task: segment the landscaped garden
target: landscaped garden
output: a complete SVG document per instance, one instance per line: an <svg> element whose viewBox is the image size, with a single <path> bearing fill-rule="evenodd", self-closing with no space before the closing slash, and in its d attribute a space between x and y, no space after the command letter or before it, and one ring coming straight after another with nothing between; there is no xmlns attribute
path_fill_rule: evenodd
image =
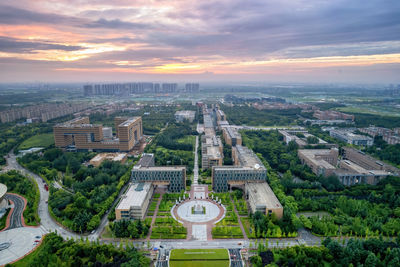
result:
<svg viewBox="0 0 400 267"><path fill-rule="evenodd" d="M183 199L183 196L188 197L188 194L180 193L165 193L162 197L156 217L154 225L153 224L150 239L186 239L187 229L183 225L172 218L171 214L171 210L174 205L179 198ZM159 201L153 198L152 204L155 200ZM155 197L160 196L155 194Z"/></svg>

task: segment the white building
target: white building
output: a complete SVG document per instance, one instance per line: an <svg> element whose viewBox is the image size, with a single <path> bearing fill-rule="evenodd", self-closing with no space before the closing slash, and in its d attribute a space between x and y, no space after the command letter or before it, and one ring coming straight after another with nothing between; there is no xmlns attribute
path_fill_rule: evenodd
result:
<svg viewBox="0 0 400 267"><path fill-rule="evenodd" d="M195 117L195 111L187 110L183 110L181 111L176 111L175 116L176 121L179 122L183 122L184 120L188 120L189 122L193 122Z"/></svg>
<svg viewBox="0 0 400 267"><path fill-rule="evenodd" d="M122 196L120 201L115 210L116 220L127 219L143 219L148 207L154 190L154 186L149 182L145 183L132 183L126 193Z"/></svg>
<svg viewBox="0 0 400 267"><path fill-rule="evenodd" d="M373 138L366 136L355 134L348 130L331 130L330 132L330 136L331 136L338 139L343 141L349 144L361 146L369 146L373 145Z"/></svg>

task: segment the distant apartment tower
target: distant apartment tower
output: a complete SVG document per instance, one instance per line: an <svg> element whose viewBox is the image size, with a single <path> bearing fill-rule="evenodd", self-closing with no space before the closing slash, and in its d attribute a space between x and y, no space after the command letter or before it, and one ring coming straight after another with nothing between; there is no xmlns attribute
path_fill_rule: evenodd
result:
<svg viewBox="0 0 400 267"><path fill-rule="evenodd" d="M117 117L115 118L117 134L116 138L108 139L110 138L104 139L103 126L99 124L90 124L88 117L81 117L64 123L58 124L53 127L55 143L55 146L64 149L74 151L109 151L113 152L122 151L131 151L135 145L139 143L143 135L142 121L141 117L135 117L127 118Z"/></svg>
<svg viewBox="0 0 400 267"><path fill-rule="evenodd" d="M163 83L162 86L162 93L175 93L177 90L177 83Z"/></svg>
<svg viewBox="0 0 400 267"><path fill-rule="evenodd" d="M199 91L199 83L186 83L185 86L185 92L192 93L198 93Z"/></svg>

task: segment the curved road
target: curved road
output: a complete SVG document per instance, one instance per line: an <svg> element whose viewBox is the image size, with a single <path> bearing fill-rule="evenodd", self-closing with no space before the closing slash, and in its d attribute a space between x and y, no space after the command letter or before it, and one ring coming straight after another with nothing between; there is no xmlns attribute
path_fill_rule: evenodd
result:
<svg viewBox="0 0 400 267"><path fill-rule="evenodd" d="M7 230L16 228L23 227L22 218L23 211L24 209L25 203L22 197L12 194L6 194L5 199L6 199L13 202L14 206L14 207L10 215L10 225L6 228Z"/></svg>

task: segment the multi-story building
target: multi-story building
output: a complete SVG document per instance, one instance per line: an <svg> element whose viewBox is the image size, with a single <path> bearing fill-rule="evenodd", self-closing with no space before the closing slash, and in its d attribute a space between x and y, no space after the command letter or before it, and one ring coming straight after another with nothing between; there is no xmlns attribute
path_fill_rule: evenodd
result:
<svg viewBox="0 0 400 267"><path fill-rule="evenodd" d="M185 92L192 93L198 93L199 91L199 83L186 83L185 86Z"/></svg>
<svg viewBox="0 0 400 267"><path fill-rule="evenodd" d="M398 144L400 144L400 133L398 127L393 130L381 127L369 126L371 127L365 128L360 128L359 130L360 132L368 134L374 137L377 136L382 136L382 139L389 144L393 145Z"/></svg>
<svg viewBox="0 0 400 267"><path fill-rule="evenodd" d="M115 122L117 133L116 138L108 139L110 138L104 139L103 128L101 124L90 124L88 117L82 117L57 125L53 127L55 143L55 146L64 149L74 151L78 150L81 151L108 151L112 152L123 151L131 151L135 145L139 143L143 135L142 121L141 117L124 118L120 117L115 117Z"/></svg>
<svg viewBox="0 0 400 267"><path fill-rule="evenodd" d="M260 183L245 183L245 193L248 199L249 206L253 214L257 211L261 212L268 215L274 214L280 220L283 216L283 207L270 187L266 182Z"/></svg>
<svg viewBox="0 0 400 267"><path fill-rule="evenodd" d="M147 167L136 164L132 169L131 178L133 182L150 182L155 185L161 185L168 186L168 190L172 192L179 192L185 190L186 180L186 167L182 166L162 166L158 167L152 166Z"/></svg>
<svg viewBox="0 0 400 267"><path fill-rule="evenodd" d="M161 89L162 87L162 92L165 93L175 93L177 90L177 83L163 83Z"/></svg>
<svg viewBox="0 0 400 267"><path fill-rule="evenodd" d="M195 111L187 110L182 110L180 111L176 111L175 116L175 120L178 122L184 122L182 121L186 120L192 123L194 121L196 112Z"/></svg>
<svg viewBox="0 0 400 267"><path fill-rule="evenodd" d="M212 167L213 166L222 166L223 160L223 148L221 140L219 136L213 135L203 135L201 138L202 160L202 169L205 170Z"/></svg>
<svg viewBox="0 0 400 267"><path fill-rule="evenodd" d="M298 150L298 156L303 165L304 163L311 168L314 174L319 175L328 176L332 175L336 169L337 162L339 153L337 148L332 148L330 149L306 149Z"/></svg>
<svg viewBox="0 0 400 267"><path fill-rule="evenodd" d="M375 159L369 157L352 148L347 147L343 147L344 152L343 159L338 162L338 152L336 148L332 148L329 150L318 149L302 150L298 150L298 155L302 163L308 165L316 175L328 176L332 175L336 176L343 185L349 186L357 184L370 184L374 185L389 175L399 175L400 173L395 167L389 166L385 169L381 163ZM395 172L388 172L389 169ZM335 168L337 164L339 168Z"/></svg>
<svg viewBox="0 0 400 267"><path fill-rule="evenodd" d="M390 165L378 160L372 156L368 155L361 151L350 147L343 147L343 158L351 161L355 163L363 168L367 170L382 170L387 172L391 175L400 176L400 169L397 168L391 165Z"/></svg>
<svg viewBox="0 0 400 267"><path fill-rule="evenodd" d="M293 141L301 148L307 146L316 146L323 145L323 146L328 148L338 146L335 144L330 144L320 138L316 137L313 135L308 133L308 131L304 130L279 130L279 133L283 135L284 141L287 145L288 144L292 141ZM308 141L309 136L310 137L317 138L318 142L310 144Z"/></svg>
<svg viewBox="0 0 400 267"><path fill-rule="evenodd" d="M45 122L52 119L76 113L89 108L90 107L89 103L78 103L74 104L42 104L33 106L29 106L22 108L14 108L0 112L0 119L2 123L12 122L21 119L26 119Z"/></svg>
<svg viewBox="0 0 400 267"><path fill-rule="evenodd" d="M133 219L144 219L145 214L149 205L150 201L154 191L155 186L150 183L132 183L129 188L125 194L121 196L121 200L120 201L115 209L116 220L120 220L124 219L128 220Z"/></svg>
<svg viewBox="0 0 400 267"><path fill-rule="evenodd" d="M224 127L223 130L223 136L226 144L230 145L231 146L242 145L242 139L241 135L237 130L236 128L232 127Z"/></svg>
<svg viewBox="0 0 400 267"><path fill-rule="evenodd" d="M320 120L347 120L354 121L354 115L351 115L336 111L329 110L323 111L320 110L316 110L313 115L316 118Z"/></svg>
<svg viewBox="0 0 400 267"><path fill-rule="evenodd" d="M361 146L369 146L373 145L374 140L371 137L362 135L354 134L352 131L348 130L340 130L336 129L330 131L330 136L331 136L345 142L349 144Z"/></svg>
<svg viewBox="0 0 400 267"><path fill-rule="evenodd" d="M218 109L216 112L217 120L220 121L224 121L226 120L226 116L224 112L222 110Z"/></svg>
<svg viewBox="0 0 400 267"><path fill-rule="evenodd" d="M213 190L217 192L221 192L228 191L231 186L238 186L243 185L247 182L262 182L266 181L267 175L267 170L254 152L246 147L240 145L236 145L236 146L232 148L232 157L234 162L234 166L216 166L212 167L212 180Z"/></svg>

